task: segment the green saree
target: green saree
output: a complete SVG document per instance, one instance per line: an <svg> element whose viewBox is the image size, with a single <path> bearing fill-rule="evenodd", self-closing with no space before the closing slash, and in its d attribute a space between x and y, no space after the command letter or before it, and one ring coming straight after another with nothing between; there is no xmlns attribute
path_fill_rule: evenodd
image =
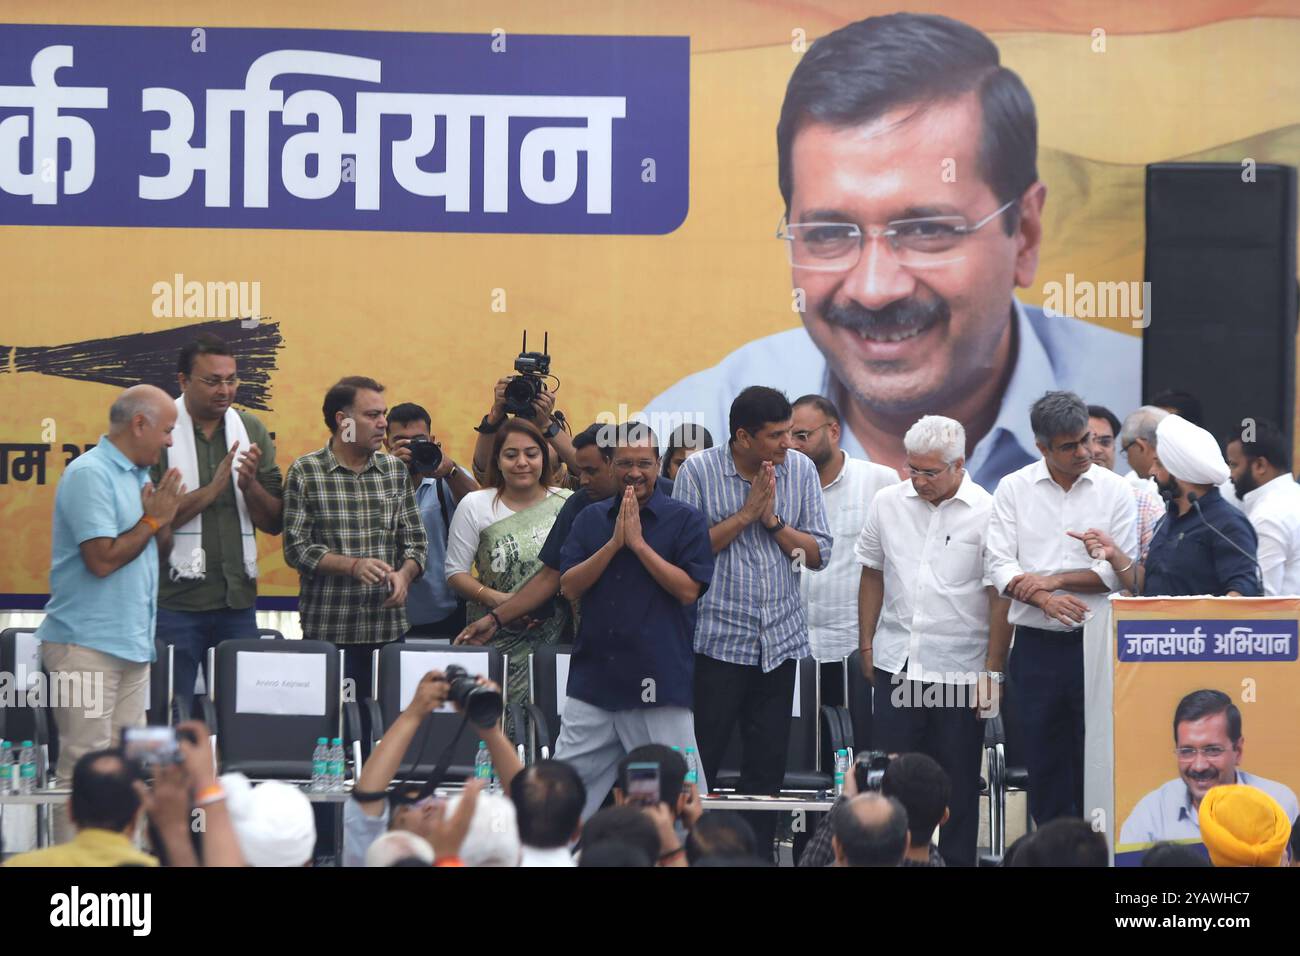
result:
<svg viewBox="0 0 1300 956"><path fill-rule="evenodd" d="M479 581L495 591L515 592L542 566L538 556L558 513L571 492L565 489L548 495L542 502L495 522L481 532L475 562ZM522 619L509 626L497 630L489 644L509 656L508 700L525 704L528 698L528 669L531 652L535 647L559 643L569 630L570 617L568 602L558 596L552 600L553 613L530 628L526 628L527 619ZM471 601L467 605L467 622L471 623L485 615L488 610L484 605ZM544 605L539 611L543 615L547 609Z"/></svg>

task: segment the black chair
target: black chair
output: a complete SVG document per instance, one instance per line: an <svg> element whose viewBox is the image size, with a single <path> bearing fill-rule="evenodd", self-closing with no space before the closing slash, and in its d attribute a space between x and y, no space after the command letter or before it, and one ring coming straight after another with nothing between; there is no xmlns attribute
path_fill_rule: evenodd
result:
<svg viewBox="0 0 1300 956"><path fill-rule="evenodd" d="M0 699L0 739L8 740L17 748L23 741L31 740L37 752L37 787L47 786L58 757L58 738L57 727L48 707L48 694L42 695L39 706L29 706L29 700L25 693L17 696L14 707L9 707ZM35 628L8 628L0 632L0 671L14 676L15 681L20 674L35 675L49 687L48 678L42 666Z"/></svg>
<svg viewBox="0 0 1300 956"><path fill-rule="evenodd" d="M851 746L851 742L844 739L843 725L837 708L820 707L820 668L812 657L798 660L797 682L801 712L791 720L786 772L781 785L782 792L819 792L831 789L834 775L820 767L821 739L824 732L828 737L832 751ZM741 738L737 727L723 756L716 781L707 781L711 790L735 790L740 778Z"/></svg>
<svg viewBox="0 0 1300 956"><path fill-rule="evenodd" d="M188 709L183 700L176 696L174 676L174 646L160 639L155 639L155 659L150 668L150 680L146 724L156 726L168 726L190 719Z"/></svg>
<svg viewBox="0 0 1300 956"><path fill-rule="evenodd" d="M215 735L221 772L241 772L253 780L278 780L311 781L312 756L318 738L342 737L353 756L353 781L359 769L359 710L356 704L342 702L341 654L332 643L306 640L268 642L259 638L224 640L209 655L209 670L214 676L209 696L199 698L210 731ZM248 712L247 706L241 711L239 696L240 664L248 661L248 655L315 655L323 658L324 678L322 715L295 715Z"/></svg>
<svg viewBox="0 0 1300 956"><path fill-rule="evenodd" d="M370 714L371 752L407 704L419 678L430 670L443 670L451 657L471 675L484 675L502 687L504 696L509 697L506 682L508 658L495 648L472 646L435 646L394 642L376 651L372 696L364 702ZM407 780L428 780L440 756L456 735L464 718L450 710L431 714L422 722L406 752L395 776ZM480 739L472 726L465 726L456 744L443 782L464 780L474 775L474 761Z"/></svg>
<svg viewBox="0 0 1300 956"><path fill-rule="evenodd" d="M1006 847L1006 799L1009 792L1027 792L1029 787L1028 771L1024 761L1019 719L1011 700L1009 684L1004 684L998 715L985 721L985 745L988 769L989 821L991 852L998 857L1004 856ZM1026 830L1033 830L1032 816L1026 810Z"/></svg>
<svg viewBox="0 0 1300 956"><path fill-rule="evenodd" d="M562 719L560 700L568 691L560 686L560 678L567 674L567 663L573 651L572 645L550 645L535 649L530 658L529 668L530 696L531 703L527 707L529 731L528 735L530 760L543 759L553 756L560 734Z"/></svg>

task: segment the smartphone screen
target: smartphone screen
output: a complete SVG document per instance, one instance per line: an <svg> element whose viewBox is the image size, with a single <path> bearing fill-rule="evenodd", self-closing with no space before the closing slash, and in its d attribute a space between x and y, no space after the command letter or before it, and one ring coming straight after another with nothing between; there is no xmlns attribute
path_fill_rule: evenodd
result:
<svg viewBox="0 0 1300 956"><path fill-rule="evenodd" d="M628 787L627 796L630 803L641 805L654 805L660 802L660 766L656 763L632 763L628 765L627 778Z"/></svg>
<svg viewBox="0 0 1300 956"><path fill-rule="evenodd" d="M126 759L147 770L154 768L160 765L180 762L180 757L175 728L166 726L147 726L143 727L123 729L123 749Z"/></svg>

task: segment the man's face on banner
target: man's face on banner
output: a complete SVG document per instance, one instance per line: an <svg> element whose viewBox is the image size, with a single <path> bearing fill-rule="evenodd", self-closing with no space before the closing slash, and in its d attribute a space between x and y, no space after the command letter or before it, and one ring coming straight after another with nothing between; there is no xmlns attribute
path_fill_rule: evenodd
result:
<svg viewBox="0 0 1300 956"><path fill-rule="evenodd" d="M1013 287L1030 285L1037 265L1044 186L1036 185L1021 200L1020 226L1008 237L1000 215L943 253L902 252L903 264L887 238L865 235L894 221L957 215L973 226L1002 204L978 172L977 155L982 136L981 109L974 93L954 100L895 110L862 126L836 127L809 121L793 138L790 222L854 223L864 232L863 247L855 265L842 272L793 267L793 284L806 292L805 325L837 377L861 403L890 412L934 412L973 392L1010 354L1010 311Z"/></svg>
<svg viewBox="0 0 1300 956"><path fill-rule="evenodd" d="M1226 713L1221 712L1193 721L1181 721L1177 727L1176 747L1179 772L1194 800L1197 804L1213 786L1235 784L1237 767L1241 759L1244 737L1234 742L1229 737Z"/></svg>

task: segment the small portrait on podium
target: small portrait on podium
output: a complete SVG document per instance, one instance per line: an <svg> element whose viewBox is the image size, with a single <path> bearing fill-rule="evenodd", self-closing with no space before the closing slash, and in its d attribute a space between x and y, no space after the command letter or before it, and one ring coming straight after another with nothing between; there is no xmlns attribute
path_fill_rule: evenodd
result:
<svg viewBox="0 0 1300 956"><path fill-rule="evenodd" d="M1237 784L1254 787L1269 795L1293 824L1300 815L1300 737L1296 733L1296 702L1300 697L1300 663L1297 659L1300 599L1164 599L1141 604L1141 610L1115 610L1116 659L1114 665L1114 806L1118 832L1114 850L1116 866L1137 865L1151 845L1163 842L1193 845L1204 853L1199 812L1203 798L1213 787Z"/></svg>

